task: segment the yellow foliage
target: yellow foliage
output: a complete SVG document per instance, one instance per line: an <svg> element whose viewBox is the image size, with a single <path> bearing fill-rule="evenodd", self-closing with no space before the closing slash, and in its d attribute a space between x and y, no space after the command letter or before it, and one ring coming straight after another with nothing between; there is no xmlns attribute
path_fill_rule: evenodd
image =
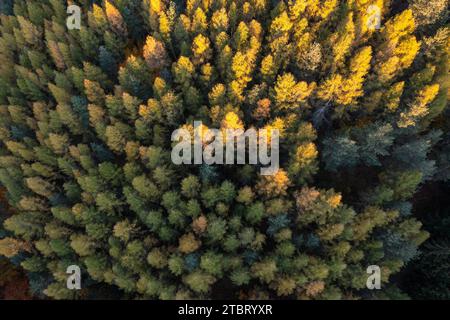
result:
<svg viewBox="0 0 450 320"><path fill-rule="evenodd" d="M107 22L107 20L104 12L102 8L96 4L94 4L92 10L94 19L97 26L98 27L104 26Z"/></svg>
<svg viewBox="0 0 450 320"><path fill-rule="evenodd" d="M289 178L287 174L283 169L279 169L275 175L265 176L261 176L260 181L256 184L256 189L259 193L264 195L268 197L274 197L279 196L286 195L290 182Z"/></svg>
<svg viewBox="0 0 450 320"><path fill-rule="evenodd" d="M399 127L403 128L415 125L417 120L427 115L428 113L428 105L434 100L438 93L440 88L439 84L434 84L426 87L419 92L414 102L410 107L410 109L406 112L401 113L400 118L398 125Z"/></svg>
<svg viewBox="0 0 450 320"><path fill-rule="evenodd" d="M150 111L147 105L140 105L139 108L138 112L140 116L145 118L146 117L147 117L150 112Z"/></svg>
<svg viewBox="0 0 450 320"><path fill-rule="evenodd" d="M242 84L245 85L253 79L249 76L252 72L253 68L251 59L246 55L241 52L237 52L233 58L231 68L237 81Z"/></svg>
<svg viewBox="0 0 450 320"><path fill-rule="evenodd" d="M289 109L297 107L299 103L304 102L308 98L313 88L303 81L299 82L296 82L294 77L291 73L287 73L283 75L278 77L274 90L275 94L275 100L276 104L279 109Z"/></svg>
<svg viewBox="0 0 450 320"><path fill-rule="evenodd" d="M261 63L261 74L267 78L272 78L274 75L276 71L274 63L273 56L271 55L266 55L268 56L264 57Z"/></svg>
<svg viewBox="0 0 450 320"><path fill-rule="evenodd" d="M271 143L271 131L274 130L278 130L280 139L284 135L286 126L284 121L282 118L278 117L269 124L264 127L265 130L267 130L267 142L270 143Z"/></svg>
<svg viewBox="0 0 450 320"><path fill-rule="evenodd" d="M350 64L350 74L348 78L344 81L342 87L343 91L337 99L337 102L344 105L355 103L357 98L361 97L364 93L362 89L365 76L366 76L370 68L370 63L372 56L372 51L371 47L364 47L355 55Z"/></svg>
<svg viewBox="0 0 450 320"><path fill-rule="evenodd" d="M118 33L123 36L126 36L127 30L125 23L124 24L123 18L119 10L107 0L106 2L105 0L105 12L108 20L111 26L116 33Z"/></svg>
<svg viewBox="0 0 450 320"><path fill-rule="evenodd" d="M305 286L305 288L306 292L305 292L308 297L312 297L316 296L321 293L324 289L325 287L325 283L322 281L314 281L309 283Z"/></svg>
<svg viewBox="0 0 450 320"><path fill-rule="evenodd" d="M399 67L402 69L408 68L411 65L420 49L420 43L416 39L414 35L412 35L401 41L393 51L394 55L399 57Z"/></svg>
<svg viewBox="0 0 450 320"><path fill-rule="evenodd" d="M187 254L191 253L195 251L200 247L201 243L200 241L196 239L194 235L191 233L190 233L183 235L179 240L179 246L178 248L180 252Z"/></svg>
<svg viewBox="0 0 450 320"><path fill-rule="evenodd" d="M109 0L106 0L105 3L105 11L108 18L121 17L121 15L119 11L115 6L111 4Z"/></svg>
<svg viewBox="0 0 450 320"><path fill-rule="evenodd" d="M213 66L209 63L207 63L201 66L201 76L200 78L206 83L210 82L214 73L214 70Z"/></svg>
<svg viewBox="0 0 450 320"><path fill-rule="evenodd" d="M316 18L320 18L324 20L333 12L338 4L339 0L308 0L307 3L307 8L306 10L309 15Z"/></svg>
<svg viewBox="0 0 450 320"><path fill-rule="evenodd" d="M249 30L245 22L241 21L238 26L234 35L234 40L237 50L244 50L248 42L249 36Z"/></svg>
<svg viewBox="0 0 450 320"><path fill-rule="evenodd" d="M384 98L386 102L386 108L391 112L395 111L398 107L400 102L401 95L403 94L403 91L405 83L406 82L403 81L393 84L386 94Z"/></svg>
<svg viewBox="0 0 450 320"><path fill-rule="evenodd" d="M311 41L311 35L308 31L307 33L308 24L308 20L304 18L295 22L294 31L294 40L297 44L297 47L301 48L305 45L298 42L303 42L310 43Z"/></svg>
<svg viewBox="0 0 450 320"><path fill-rule="evenodd" d="M246 86L236 80L233 80L229 85L229 90L230 96L234 99L239 102L243 101L244 98L243 93L244 90Z"/></svg>
<svg viewBox="0 0 450 320"><path fill-rule="evenodd" d="M221 9L214 12L211 19L211 23L212 27L216 30L220 30L224 31L228 29L229 23L229 21L227 13L225 9L226 8L221 8Z"/></svg>
<svg viewBox="0 0 450 320"><path fill-rule="evenodd" d="M194 55L195 61L199 64L203 63L209 56L211 51L210 47L210 43L209 39L201 34L199 34L194 38L192 46L192 51Z"/></svg>
<svg viewBox="0 0 450 320"><path fill-rule="evenodd" d="M172 72L177 83L185 83L194 76L195 68L194 66L188 57L182 56L181 55L177 62L173 64L172 68Z"/></svg>
<svg viewBox="0 0 450 320"><path fill-rule="evenodd" d="M322 19L326 19L336 8L339 2L339 0L323 0L323 1L320 7L319 14Z"/></svg>
<svg viewBox="0 0 450 320"><path fill-rule="evenodd" d="M148 100L147 105L140 105L139 108L138 112L141 117L146 118L146 119L151 117L151 116L160 112L159 110L160 110L159 102L155 99L152 98Z"/></svg>
<svg viewBox="0 0 450 320"><path fill-rule="evenodd" d="M209 49L209 43L210 45L209 39L202 35L197 35L193 42L193 50L195 55L200 55L202 54Z"/></svg>
<svg viewBox="0 0 450 320"><path fill-rule="evenodd" d="M317 97L325 101L329 101L335 99L337 99L342 89L342 85L343 79L341 75L337 74L333 74L333 75L322 83L318 89L317 93Z"/></svg>
<svg viewBox="0 0 450 320"><path fill-rule="evenodd" d="M353 21L353 12L350 12L347 17L346 21L343 27L336 33L332 35L330 44L332 49L334 58L333 65L336 66L340 66L343 62L346 55L348 54L355 36L355 27Z"/></svg>
<svg viewBox="0 0 450 320"><path fill-rule="evenodd" d="M263 28L260 23L256 20L252 20L249 25L249 30L251 35L255 37L259 40L261 40L261 36L263 35Z"/></svg>
<svg viewBox="0 0 450 320"><path fill-rule="evenodd" d="M149 0L150 4L150 11L158 14L160 13L162 9L162 5L161 0Z"/></svg>
<svg viewBox="0 0 450 320"><path fill-rule="evenodd" d="M200 0L187 0L186 3L186 7L187 13L191 15L193 13L196 8L200 6Z"/></svg>
<svg viewBox="0 0 450 320"><path fill-rule="evenodd" d="M332 196L327 199L328 204L333 208L337 208L341 203L342 198L341 194L333 194Z"/></svg>
<svg viewBox="0 0 450 320"><path fill-rule="evenodd" d="M351 61L350 66L350 71L352 74L352 76L360 78L365 76L368 72L370 68L370 64L372 56L372 48L369 46L367 46L358 51L357 53Z"/></svg>
<svg viewBox="0 0 450 320"><path fill-rule="evenodd" d="M364 47L352 58L350 65L350 72L347 78L344 78L338 74L333 75L323 83L321 85L317 93L318 98L328 101L333 100L337 103L343 105L348 105L356 102L356 99L363 95L363 90L362 90L364 79L368 72L370 67L370 63L372 55L372 51L371 47Z"/></svg>
<svg viewBox="0 0 450 320"><path fill-rule="evenodd" d="M393 56L386 61L384 62L377 63L375 69L378 75L378 80L383 83L387 82L393 79L399 70L398 65L399 67L399 57L395 56Z"/></svg>
<svg viewBox="0 0 450 320"><path fill-rule="evenodd" d="M159 29L162 34L167 38L170 37L171 28L171 24L169 20L167 15L163 12L162 12L159 18Z"/></svg>
<svg viewBox="0 0 450 320"><path fill-rule="evenodd" d="M273 20L270 28L271 32L272 35L275 36L281 33L285 33L290 31L293 26L293 24L290 19L287 13L284 11L277 17Z"/></svg>
<svg viewBox="0 0 450 320"><path fill-rule="evenodd" d="M218 105L223 103L224 101L225 96L226 92L226 87L221 83L217 83L211 90L209 94L208 93L208 98L210 102L211 105Z"/></svg>
<svg viewBox="0 0 450 320"><path fill-rule="evenodd" d="M192 24L192 31L200 33L205 31L206 30L208 26L207 19L206 15L203 10L200 7L195 10L195 11Z"/></svg>
<svg viewBox="0 0 450 320"><path fill-rule="evenodd" d="M404 69L409 67L411 65L420 49L420 44L413 34L415 27L414 19L411 11L409 8L388 21L383 29L384 44L379 48L378 59L377 63L375 65L375 70L378 75L378 80L382 83L386 83L390 81Z"/></svg>
<svg viewBox="0 0 450 320"><path fill-rule="evenodd" d="M306 1L290 0L288 2L288 8L290 17L294 20L300 17L300 16L305 10L307 6L307 2Z"/></svg>
<svg viewBox="0 0 450 320"><path fill-rule="evenodd" d="M226 130L227 129L243 129L243 127L244 127L242 122L237 114L233 112L228 112L225 116L221 124L221 128Z"/></svg>
<svg viewBox="0 0 450 320"><path fill-rule="evenodd" d="M314 143L310 142L310 143L303 144L298 147L296 151L296 160L300 167L304 167L308 165L316 159L318 155L318 152L316 147Z"/></svg>
<svg viewBox="0 0 450 320"><path fill-rule="evenodd" d="M30 246L26 242L20 241L16 239L7 237L7 238L0 239L0 255L2 255L8 258L14 257L15 256L21 251L25 251L29 252L31 250Z"/></svg>
<svg viewBox="0 0 450 320"><path fill-rule="evenodd" d="M384 34L391 48L395 47L401 38L414 32L415 28L414 18L413 17L412 10L407 9L387 22L384 29Z"/></svg>

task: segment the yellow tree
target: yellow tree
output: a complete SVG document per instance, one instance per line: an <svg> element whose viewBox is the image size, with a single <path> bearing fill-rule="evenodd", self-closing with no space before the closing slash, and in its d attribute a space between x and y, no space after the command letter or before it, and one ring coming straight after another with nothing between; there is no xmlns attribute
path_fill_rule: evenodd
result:
<svg viewBox="0 0 450 320"><path fill-rule="evenodd" d="M106 29L108 22L108 20L102 8L96 4L93 4L93 7L92 12L88 12L88 18L89 26L94 29L95 29L99 32L104 32Z"/></svg>
<svg viewBox="0 0 450 320"><path fill-rule="evenodd" d="M199 7L195 10L191 27L192 27L192 32L197 33L203 33L207 30L208 26L207 16L206 15L204 11Z"/></svg>
<svg viewBox="0 0 450 320"><path fill-rule="evenodd" d="M164 5L162 0L143 0L142 3L142 7L144 16L146 19L148 24L153 30L157 30L159 18L162 13L163 13Z"/></svg>
<svg viewBox="0 0 450 320"><path fill-rule="evenodd" d="M342 88L343 89L342 96L338 96L337 102L341 104L346 105L355 103L357 98L361 97L364 93L362 88L363 86L364 80L370 68L370 64L372 56L372 48L369 46L361 49L352 59L350 63L350 72L348 78L344 82Z"/></svg>
<svg viewBox="0 0 450 320"><path fill-rule="evenodd" d="M289 41L290 37L290 32L294 25L288 16L287 12L284 11L272 21L270 28L270 48L273 55L277 62L287 63L289 61L286 61L289 53L292 46L291 42Z"/></svg>
<svg viewBox="0 0 450 320"><path fill-rule="evenodd" d="M372 56L372 51L371 47L364 47L351 59L348 75L346 78L339 74L334 74L321 84L317 92L317 97L322 100L329 102L332 101L340 105L349 105L355 103L357 98L361 97L363 94L363 86L364 80L370 68L370 63Z"/></svg>
<svg viewBox="0 0 450 320"><path fill-rule="evenodd" d="M353 12L348 13L346 20L343 23L338 29L336 33L333 33L329 40L329 44L333 53L332 58L334 59L331 63L334 71L335 69L343 64L345 58L349 53L350 49L355 38L355 26L353 20Z"/></svg>
<svg viewBox="0 0 450 320"><path fill-rule="evenodd" d="M211 57L212 51L210 47L210 42L208 38L201 34L198 34L194 39L192 44L193 60L194 64L199 65L204 63Z"/></svg>
<svg viewBox="0 0 450 320"><path fill-rule="evenodd" d="M227 30L229 26L229 19L226 11L225 8L221 8L221 9L214 12L211 19L211 24L213 29L217 32L227 31Z"/></svg>
<svg viewBox="0 0 450 320"><path fill-rule="evenodd" d="M143 50L143 55L147 64L151 70L158 70L162 68L168 64L168 58L166 50L163 43L151 36L147 36L146 43Z"/></svg>
<svg viewBox="0 0 450 320"><path fill-rule="evenodd" d="M378 79L382 84L390 81L397 75L412 64L420 48L420 44L416 39L413 33L415 29L415 25L412 11L408 9L388 21L382 31L383 43L378 49L377 60L375 66L375 71L378 75Z"/></svg>
<svg viewBox="0 0 450 320"><path fill-rule="evenodd" d="M14 257L15 256L21 251L25 251L29 252L31 250L30 245L23 241L18 240L13 238L7 238L0 239L0 255L2 255L8 258Z"/></svg>
<svg viewBox="0 0 450 320"><path fill-rule="evenodd" d="M367 40L369 36L376 32L381 26L384 9L385 0L355 0L355 17L356 33L358 41L363 41Z"/></svg>
<svg viewBox="0 0 450 320"><path fill-rule="evenodd" d="M108 20L113 30L118 34L124 37L127 35L127 29L122 16L118 9L112 4L107 0L105 3L105 12Z"/></svg>
<svg viewBox="0 0 450 320"><path fill-rule="evenodd" d="M280 111L289 110L294 110L300 107L301 103L305 102L308 97L311 93L314 87L315 83L308 85L305 81L297 82L294 77L291 73L287 73L278 77L274 89L274 98L276 110Z"/></svg>
<svg viewBox="0 0 450 320"><path fill-rule="evenodd" d="M438 93L440 88L439 84L434 84L425 87L424 89L420 90L416 98L407 111L401 113L400 118L398 122L399 127L403 128L415 125L417 122L419 120L428 114L428 106L436 97Z"/></svg>
<svg viewBox="0 0 450 320"><path fill-rule="evenodd" d="M249 54L245 54L239 51L235 55L232 60L231 71L233 72L233 76L234 80L230 83L230 90L233 98L234 98L238 101L243 101L243 91L246 87L248 83L252 80L251 75L254 68L254 61L253 57Z"/></svg>

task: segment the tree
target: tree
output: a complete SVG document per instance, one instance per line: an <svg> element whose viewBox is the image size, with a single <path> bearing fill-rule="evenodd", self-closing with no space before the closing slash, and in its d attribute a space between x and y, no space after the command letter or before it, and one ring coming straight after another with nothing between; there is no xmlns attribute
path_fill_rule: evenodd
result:
<svg viewBox="0 0 450 320"><path fill-rule="evenodd" d="M176 82L185 85L189 84L189 81L192 79L195 68L189 58L182 56L178 59L178 60L172 67L172 71L175 77Z"/></svg>
<svg viewBox="0 0 450 320"><path fill-rule="evenodd" d="M191 233L184 235L179 239L179 250L183 253L191 253L197 250L200 246L201 242L195 238L195 236Z"/></svg>
<svg viewBox="0 0 450 320"><path fill-rule="evenodd" d="M207 220L205 216L201 216L193 220L192 227L195 233L198 234L204 233L207 227Z"/></svg>
<svg viewBox="0 0 450 320"><path fill-rule="evenodd" d="M216 276L221 276L223 272L223 257L220 255L216 254L213 252L208 252L201 256L201 258L200 267L210 274Z"/></svg>
<svg viewBox="0 0 450 320"><path fill-rule="evenodd" d="M210 43L209 39L201 34L198 34L194 39L192 44L193 60L194 64L198 65L201 64L205 63L210 57L211 53Z"/></svg>
<svg viewBox="0 0 450 320"><path fill-rule="evenodd" d="M166 267L167 263L167 259L161 249L157 248L155 248L150 251L147 257L147 262L153 267L159 269Z"/></svg>
<svg viewBox="0 0 450 320"><path fill-rule="evenodd" d="M144 50L143 55L146 62L148 66L151 70L156 70L160 69L165 66L166 66L167 62L167 55L166 50L163 43L151 36L147 36L146 43L143 50Z"/></svg>
<svg viewBox="0 0 450 320"><path fill-rule="evenodd" d="M114 31L115 32L122 36L126 36L127 34L127 29L122 16L118 9L109 1L105 1L105 10L106 16L111 26Z"/></svg>
<svg viewBox="0 0 450 320"><path fill-rule="evenodd" d="M182 185L181 187L183 195L184 195L189 198L194 198L198 195L200 187L200 184L198 178L194 176L189 176L182 181Z"/></svg>
<svg viewBox="0 0 450 320"><path fill-rule="evenodd" d="M336 68L342 64L351 47L355 37L355 28L353 20L353 12L350 12L347 16L345 20L343 20L342 25L338 28L337 32L333 34L330 38L330 42L333 54L333 58L332 65Z"/></svg>
<svg viewBox="0 0 450 320"><path fill-rule="evenodd" d="M205 293L209 291L211 285L215 282L215 278L211 275L205 274L200 271L196 271L192 273L191 273L184 277L184 281L194 292L199 293Z"/></svg>
<svg viewBox="0 0 450 320"><path fill-rule="evenodd" d="M0 240L0 254L9 258L16 256L19 252L20 252L24 250L29 252L30 248L25 242L21 242L15 239L11 238L4 238Z"/></svg>
<svg viewBox="0 0 450 320"><path fill-rule="evenodd" d="M420 26L426 26L441 21L445 20L448 15L445 8L447 8L449 4L447 0L435 0L428 2L421 0L411 0L410 3L412 4L411 9L413 13L415 22Z"/></svg>
<svg viewBox="0 0 450 320"><path fill-rule="evenodd" d="M1 258L24 268L36 297L74 299L100 296L100 291L118 298L157 299L203 299L220 296L226 298L369 299L404 298L399 273L418 260L422 275L430 271L436 287L433 297L446 297L445 239L436 236L434 226L445 220L430 222L431 204L421 207L424 198L441 205L446 193L436 193L449 181L448 52L447 0L409 0L409 6L380 0L346 1L189 0L181 5L178 1L134 0L77 1L84 14L81 30L67 31L66 1L0 1L0 166L0 180L8 206L0 208L0 252L8 257ZM264 129L269 132L268 141L259 140L256 164L174 164L171 158L173 130L184 129L191 135L201 128L203 144L188 145L199 151L210 150L213 132L223 135L227 129ZM65 288L66 268L75 263L83 270L83 292L74 294ZM279 130L279 148L270 147L271 156L278 152L277 171L265 176L264 143L276 143L272 129ZM383 290L365 291L368 264L382 268ZM415 296L424 296L428 286L420 285ZM430 235L425 229L431 230L432 243L420 246ZM440 275L435 263L441 265L445 275ZM429 252L420 258L418 252Z"/></svg>
<svg viewBox="0 0 450 320"><path fill-rule="evenodd" d="M284 170L280 169L272 176L263 176L258 183L256 187L259 193L267 197L272 197L286 194L286 192L290 182L288 176Z"/></svg>
<svg viewBox="0 0 450 320"><path fill-rule="evenodd" d="M73 235L69 238L71 238L71 246L74 251L80 256L89 256L95 253L95 244L88 236L82 235Z"/></svg>
<svg viewBox="0 0 450 320"><path fill-rule="evenodd" d="M302 102L304 102L309 95L313 88L305 82L296 82L292 74L288 73L278 77L275 85L274 92L274 100L278 111L289 110L295 110L299 108Z"/></svg>
<svg viewBox="0 0 450 320"><path fill-rule="evenodd" d="M263 282L268 283L275 279L275 272L277 271L277 267L276 263L272 260L266 259L266 260L259 262L255 263L251 268L251 271L254 276L255 277L259 279Z"/></svg>
<svg viewBox="0 0 450 320"><path fill-rule="evenodd" d="M54 188L53 187L50 183L39 177L31 177L26 179L26 181L28 188L37 194L49 198L53 193Z"/></svg>
<svg viewBox="0 0 450 320"><path fill-rule="evenodd" d="M113 231L114 235L115 236L125 242L128 242L133 235L135 231L135 226L132 224L127 220L124 220L115 224Z"/></svg>
<svg viewBox="0 0 450 320"><path fill-rule="evenodd" d="M400 127L406 127L411 126L416 124L417 120L424 117L428 112L427 105L432 102L438 93L439 89L439 84L428 86L421 90L418 94L415 101L411 104L409 110L406 112L401 113L400 118L398 125Z"/></svg>

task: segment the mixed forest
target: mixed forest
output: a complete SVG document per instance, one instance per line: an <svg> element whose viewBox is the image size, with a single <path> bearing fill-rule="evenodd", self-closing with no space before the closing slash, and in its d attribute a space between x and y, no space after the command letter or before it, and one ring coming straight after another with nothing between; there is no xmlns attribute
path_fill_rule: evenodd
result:
<svg viewBox="0 0 450 320"><path fill-rule="evenodd" d="M0 297L22 298L81 299L107 298L118 299L450 299L450 179L449 42L448 0L89 0L3 0L0 4L0 244ZM171 160L172 132L181 127L193 132L193 121L202 121L205 129L277 129L280 133L280 170L274 175L261 176L258 165L175 165ZM82 272L82 290L68 290L66 268L77 264ZM367 266L381 267L382 290L367 289ZM81 7L81 28L70 30L67 26L69 4ZM13 293L11 282L24 290L23 297Z"/></svg>

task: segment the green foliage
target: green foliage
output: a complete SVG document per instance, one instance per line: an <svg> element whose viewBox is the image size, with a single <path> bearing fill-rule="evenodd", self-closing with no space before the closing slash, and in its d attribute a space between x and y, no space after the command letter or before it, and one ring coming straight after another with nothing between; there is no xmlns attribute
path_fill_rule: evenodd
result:
<svg viewBox="0 0 450 320"><path fill-rule="evenodd" d="M409 7L381 1L255 1L121 1L81 1L84 11L81 31L66 31L65 1L51 0L40 3L18 0L1 2L0 55L0 182L15 213L2 221L2 252L9 258L25 253L23 264L39 293L58 299L78 298L64 287L65 267L69 260L79 264L87 278L86 291L106 285L120 290L121 297L142 299L211 298L223 283L231 284L226 297L321 299L367 298L372 295L365 290L367 265L381 265L386 291L376 297L403 298L390 277L411 261L418 260L419 247L429 236L417 218L411 217L414 197L424 184L449 179L448 50L448 27L443 24L447 16L445 0L411 0ZM171 160L171 132L181 127L192 132L194 120L201 120L205 128L279 129L280 137L280 169L273 175L259 176L259 165L174 165ZM381 6L381 29L368 26L370 5ZM441 238L430 253L447 247Z"/></svg>

